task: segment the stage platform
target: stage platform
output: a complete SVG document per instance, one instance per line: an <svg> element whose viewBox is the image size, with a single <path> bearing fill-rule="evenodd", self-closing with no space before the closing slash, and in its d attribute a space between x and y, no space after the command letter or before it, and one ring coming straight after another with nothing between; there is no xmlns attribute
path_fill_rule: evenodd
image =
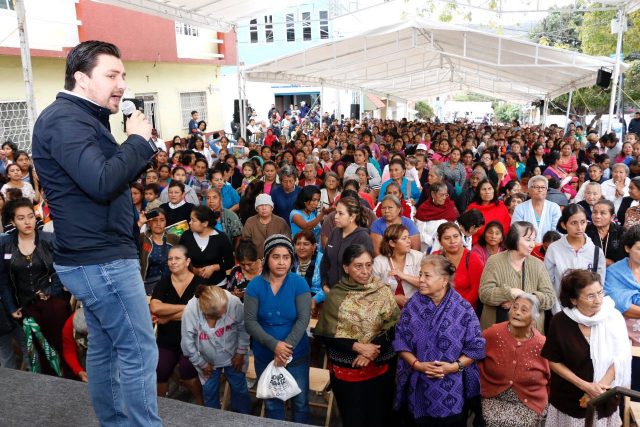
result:
<svg viewBox="0 0 640 427"><path fill-rule="evenodd" d="M86 383L20 371L0 368L0 427L26 426L33 427L48 426L46 427L99 426L90 403ZM165 426L183 426L194 427L205 426L244 427L291 426L300 425L207 408L171 399L159 398L159 410Z"/></svg>

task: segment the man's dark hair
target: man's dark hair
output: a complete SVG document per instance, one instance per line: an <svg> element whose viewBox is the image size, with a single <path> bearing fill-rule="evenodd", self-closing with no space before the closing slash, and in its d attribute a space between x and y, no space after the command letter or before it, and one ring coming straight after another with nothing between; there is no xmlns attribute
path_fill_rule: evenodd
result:
<svg viewBox="0 0 640 427"><path fill-rule="evenodd" d="M191 113L191 117L192 116L198 112L196 110L192 110L194 111L191 111L190 115Z"/></svg>
<svg viewBox="0 0 640 427"><path fill-rule="evenodd" d="M67 56L66 64L64 89L71 91L75 88L76 81L74 76L75 72L79 71L90 76L97 63L98 55L106 55L113 56L117 58L121 58L120 50L113 44L101 41L87 41L79 44L72 49Z"/></svg>

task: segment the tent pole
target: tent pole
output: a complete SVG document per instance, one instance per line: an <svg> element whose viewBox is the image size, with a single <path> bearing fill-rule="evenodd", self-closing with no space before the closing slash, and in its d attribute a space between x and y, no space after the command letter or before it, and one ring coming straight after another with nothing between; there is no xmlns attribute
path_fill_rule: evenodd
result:
<svg viewBox="0 0 640 427"><path fill-rule="evenodd" d="M364 116L364 93L362 89L360 89L360 116L358 119L360 122Z"/></svg>
<svg viewBox="0 0 640 427"><path fill-rule="evenodd" d="M26 14L24 0L15 0L14 4L17 16L20 44L21 58L23 74L23 78L25 82L25 92L29 130L29 135L32 135L35 122L37 116L37 112L34 93L32 69L26 19ZM28 146L31 145L29 140Z"/></svg>
<svg viewBox="0 0 640 427"><path fill-rule="evenodd" d="M246 110L244 107L245 103L243 97L243 92L242 75L241 64L239 54L239 44L238 37L237 26L235 27L236 39L235 41L236 45L237 66L238 82L238 94L239 114L240 136L246 140Z"/></svg>
<svg viewBox="0 0 640 427"><path fill-rule="evenodd" d="M569 93L566 115L566 121L568 124L569 120L571 107L572 105L573 89L571 89Z"/></svg>
<svg viewBox="0 0 640 427"><path fill-rule="evenodd" d="M543 130L546 125L548 112L548 106L549 100L547 96L545 94L542 119Z"/></svg>
<svg viewBox="0 0 640 427"><path fill-rule="evenodd" d="M616 50L616 61L614 69L614 73L612 79L612 87L609 108L609 114L607 128L607 132L610 132L612 128L614 108L615 104L617 88L619 79L622 47L622 41L624 26L625 15L624 6L622 6L618 11L618 28Z"/></svg>

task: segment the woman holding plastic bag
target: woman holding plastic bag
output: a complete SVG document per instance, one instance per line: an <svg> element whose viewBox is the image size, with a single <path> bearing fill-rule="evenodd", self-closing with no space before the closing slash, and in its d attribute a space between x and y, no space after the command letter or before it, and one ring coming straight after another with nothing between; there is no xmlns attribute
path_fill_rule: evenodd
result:
<svg viewBox="0 0 640 427"><path fill-rule="evenodd" d="M393 363L395 356L392 346L395 326L400 317L400 311L389 286L373 276L373 255L362 245L351 245L345 251L341 261L345 274L329 293L318 322L314 332L316 337L324 343L330 363L330 379L344 426L348 427L361 426L371 427L393 425L391 417L394 383L394 374Z"/></svg>
<svg viewBox="0 0 640 427"><path fill-rule="evenodd" d="M302 277L290 272L294 253L293 246L290 239L284 235L276 234L266 239L264 246L263 273L252 280L247 287L244 300L245 308L245 327L252 340L256 374L263 382L270 377L271 390L277 398L270 398L265 401L266 417L274 419L285 420L284 400L292 395L296 385L301 392L292 397L293 421L307 424L309 415L308 395L309 383L309 342L306 331L310 319L311 297L308 284ZM291 383L291 379L281 372L272 377L272 368L285 368L296 383ZM262 378L263 371L268 377Z"/></svg>

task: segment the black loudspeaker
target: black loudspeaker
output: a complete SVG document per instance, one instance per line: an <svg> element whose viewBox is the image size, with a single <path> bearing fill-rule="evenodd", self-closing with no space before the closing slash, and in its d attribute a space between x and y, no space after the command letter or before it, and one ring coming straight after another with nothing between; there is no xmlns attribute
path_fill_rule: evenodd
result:
<svg viewBox="0 0 640 427"><path fill-rule="evenodd" d="M239 105L239 101L240 100L236 99L234 101L234 106L233 121L236 123L240 123L240 118L239 113L240 109Z"/></svg>
<svg viewBox="0 0 640 427"><path fill-rule="evenodd" d="M539 107L540 115L542 116L544 113L544 108L545 102L544 100L540 100L539 103Z"/></svg>
<svg viewBox="0 0 640 427"><path fill-rule="evenodd" d="M611 80L612 73L603 69L599 69L597 74L596 85L597 85L603 88L608 88L610 84Z"/></svg>
<svg viewBox="0 0 640 427"><path fill-rule="evenodd" d="M133 102L137 110L138 110L144 113L144 102L142 99L132 98L123 98L122 100L123 102L128 100L129 101ZM126 124L127 118L123 113L124 123L124 130L126 133ZM150 120L150 117L146 119Z"/></svg>
<svg viewBox="0 0 640 427"><path fill-rule="evenodd" d="M353 119L359 119L360 117L360 104L351 104L350 111L350 118Z"/></svg>

